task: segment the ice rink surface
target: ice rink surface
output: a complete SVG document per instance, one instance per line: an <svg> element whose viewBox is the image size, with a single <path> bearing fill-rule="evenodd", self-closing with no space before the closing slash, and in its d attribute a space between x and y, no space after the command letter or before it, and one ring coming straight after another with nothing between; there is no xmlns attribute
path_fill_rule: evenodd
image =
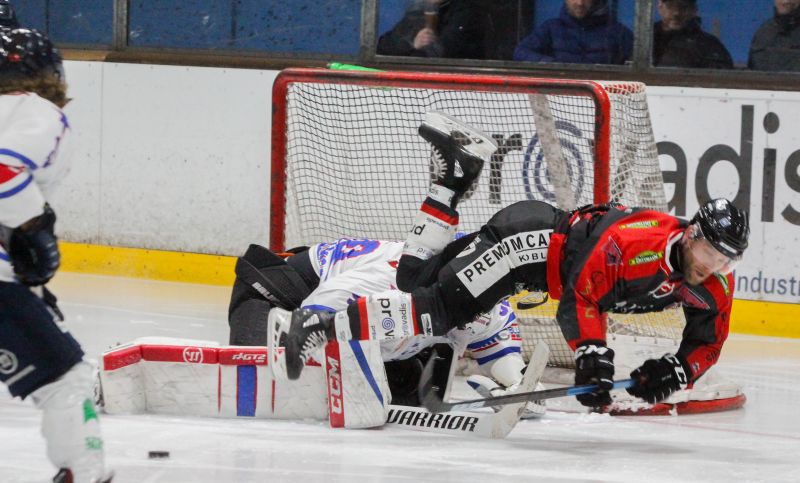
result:
<svg viewBox="0 0 800 483"><path fill-rule="evenodd" d="M291 422L260 420L101 415L108 459L116 472L115 483L186 482L354 482L584 481L675 482L681 481L800 482L800 420L798 416L800 361L800 340L732 335L725 347L719 367L723 375L743 385L748 401L743 410L703 415L651 417L623 417L550 411L542 420L522 421L504 441L468 439L396 429L356 430L331 430L325 422ZM227 288L62 273L51 284L68 319L68 325L93 359L109 346L143 336L162 336L227 341ZM30 403L13 400L6 394L0 395L0 482L47 482L55 472L45 457L44 443L38 432L39 414ZM148 460L149 450L170 451L168 460Z"/></svg>

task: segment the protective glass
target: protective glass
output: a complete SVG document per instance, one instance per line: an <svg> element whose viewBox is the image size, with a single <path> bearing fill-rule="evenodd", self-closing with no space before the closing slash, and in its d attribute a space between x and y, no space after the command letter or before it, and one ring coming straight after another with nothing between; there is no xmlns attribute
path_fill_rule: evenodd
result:
<svg viewBox="0 0 800 483"><path fill-rule="evenodd" d="M742 257L731 258L717 250L703 235L701 230L696 224L691 227L689 238L692 240L690 247L694 258L696 262L701 264L713 272L726 275L732 272L740 262Z"/></svg>

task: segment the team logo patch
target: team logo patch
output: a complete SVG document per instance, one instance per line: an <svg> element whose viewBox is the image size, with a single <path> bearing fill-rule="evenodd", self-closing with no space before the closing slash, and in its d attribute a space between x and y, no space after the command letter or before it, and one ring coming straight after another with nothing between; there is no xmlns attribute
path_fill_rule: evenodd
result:
<svg viewBox="0 0 800 483"><path fill-rule="evenodd" d="M18 361L14 353L4 349L0 349L0 374L8 375L13 373L17 370L18 366Z"/></svg>
<svg viewBox="0 0 800 483"><path fill-rule="evenodd" d="M603 247L603 250L606 256L606 265L611 266L620 265L622 262L622 251L616 243L613 238L609 237L607 241Z"/></svg>
<svg viewBox="0 0 800 483"><path fill-rule="evenodd" d="M659 260L663 258L663 251L657 252L648 250L640 253L628 261L629 266L634 266L642 264L654 262Z"/></svg>
<svg viewBox="0 0 800 483"><path fill-rule="evenodd" d="M659 221L655 220L646 220L620 225L619 228L620 230L629 229L647 229L657 227L659 226Z"/></svg>
<svg viewBox="0 0 800 483"><path fill-rule="evenodd" d="M685 305L702 310L706 310L710 309L710 305L698 294L685 285L681 285L677 291L677 298L682 301Z"/></svg>

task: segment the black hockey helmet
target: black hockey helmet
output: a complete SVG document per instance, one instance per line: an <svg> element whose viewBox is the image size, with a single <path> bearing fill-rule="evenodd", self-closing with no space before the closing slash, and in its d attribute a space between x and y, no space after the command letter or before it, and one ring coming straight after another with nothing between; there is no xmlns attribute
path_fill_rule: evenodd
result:
<svg viewBox="0 0 800 483"><path fill-rule="evenodd" d="M0 30L0 82L12 79L35 77L44 74L56 75L60 80L64 81L62 58L60 53L46 36L36 30L19 28L15 29L4 29Z"/></svg>
<svg viewBox="0 0 800 483"><path fill-rule="evenodd" d="M8 0L0 0L0 27L12 28L16 28L19 26L15 11L12 6Z"/></svg>
<svg viewBox="0 0 800 483"><path fill-rule="evenodd" d="M701 206L691 223L698 226L704 238L709 241L714 248L726 256L734 260L740 259L748 246L749 231L749 217L747 212L739 209L723 198L719 198L710 201Z"/></svg>

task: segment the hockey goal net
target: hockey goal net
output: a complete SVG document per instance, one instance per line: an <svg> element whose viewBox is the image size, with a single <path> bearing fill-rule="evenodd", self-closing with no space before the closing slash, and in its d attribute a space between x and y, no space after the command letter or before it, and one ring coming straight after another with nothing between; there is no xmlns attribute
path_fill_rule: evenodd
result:
<svg viewBox="0 0 800 483"><path fill-rule="evenodd" d="M496 139L498 148L483 173L476 189L459 204L461 232L475 231L498 210L520 200L539 199L567 209L586 204L612 201L666 211L665 195L643 84L632 82L602 82L502 76L397 72L331 71L322 69L287 69L278 76L273 89L272 178L270 244L274 251L345 237L403 240L431 181L431 147L416 132L427 111L442 111L482 130ZM673 310L652 314L609 317L608 338L625 366L635 367L646 358L675 350L685 323L681 312ZM519 296L512 299L517 309L526 356L542 339L550 345L552 367L573 368L573 357L555 321L556 302L550 301L531 310L519 310ZM522 301L540 300L544 294L526 294ZM734 397L742 395L737 385Z"/></svg>

